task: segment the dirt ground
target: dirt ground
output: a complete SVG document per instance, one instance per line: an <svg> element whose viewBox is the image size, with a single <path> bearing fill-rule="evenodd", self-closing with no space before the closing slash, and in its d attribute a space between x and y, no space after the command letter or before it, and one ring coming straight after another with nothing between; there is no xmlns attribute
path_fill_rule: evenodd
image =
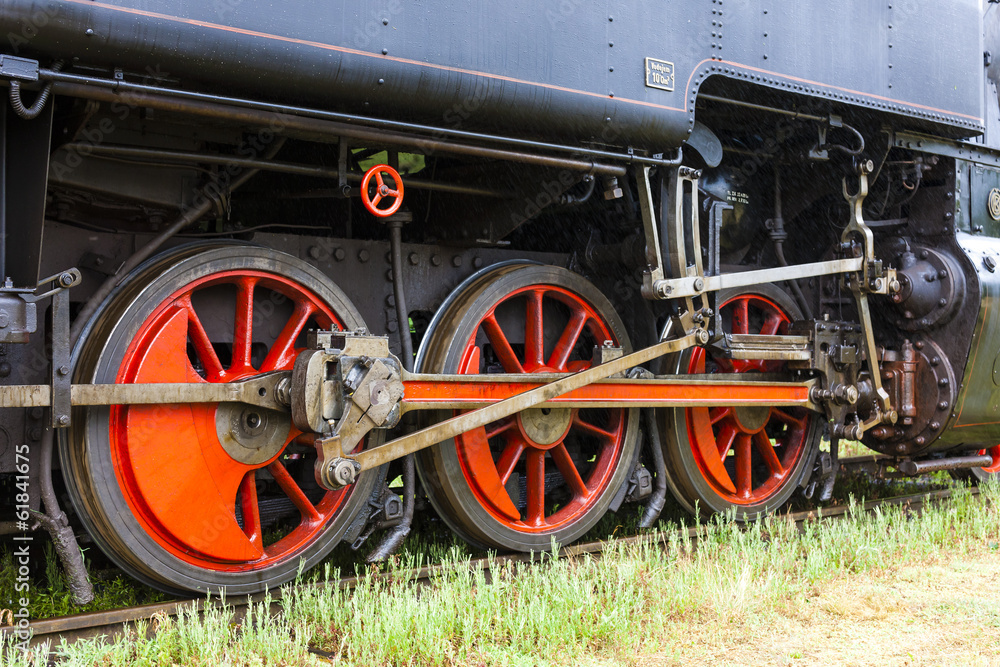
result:
<svg viewBox="0 0 1000 667"><path fill-rule="evenodd" d="M820 585L806 598L795 600L764 618L745 618L677 624L673 623L660 629L661 647L638 658L638 665L734 665L914 666L935 665L1000 665L1000 553L994 552L972 558L922 566L908 565L893 572L850 576Z"/></svg>

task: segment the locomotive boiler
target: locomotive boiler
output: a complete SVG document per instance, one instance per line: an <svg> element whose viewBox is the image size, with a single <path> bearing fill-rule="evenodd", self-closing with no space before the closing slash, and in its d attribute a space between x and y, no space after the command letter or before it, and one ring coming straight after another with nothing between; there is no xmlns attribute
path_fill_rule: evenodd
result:
<svg viewBox="0 0 1000 667"><path fill-rule="evenodd" d="M128 574L166 591L256 592L288 581L345 541L357 549L377 534L369 559L385 558L407 535L418 503L474 546L536 552L579 538L607 512L640 502L645 526L654 523L668 494L693 513L732 512L743 521L777 510L795 493L830 495L842 439L862 441L897 475L947 470L978 480L1000 472L1000 275L1000 106L997 93L998 9L975 0L820 3L708 0L669 3L364 1L278 5L252 0L142 2L138 0L8 0L0 8L0 79L8 94L0 116L0 476L3 532L47 529L70 573L77 601L90 596L77 542L91 541Z"/></svg>

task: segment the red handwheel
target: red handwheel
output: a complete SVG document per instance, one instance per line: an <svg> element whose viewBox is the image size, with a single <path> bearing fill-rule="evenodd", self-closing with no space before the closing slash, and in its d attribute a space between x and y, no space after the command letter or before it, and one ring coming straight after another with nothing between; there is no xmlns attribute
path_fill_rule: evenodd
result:
<svg viewBox="0 0 1000 667"><path fill-rule="evenodd" d="M380 217L388 217L395 213L400 207L403 201L404 187L399 173L390 166L383 164L372 166L364 175L361 186L361 197L366 209L374 215ZM384 176L388 176L393 180L394 188L386 184ZM381 208L379 204L389 200L390 204L387 208ZM370 185L374 185L374 195L370 189Z"/></svg>

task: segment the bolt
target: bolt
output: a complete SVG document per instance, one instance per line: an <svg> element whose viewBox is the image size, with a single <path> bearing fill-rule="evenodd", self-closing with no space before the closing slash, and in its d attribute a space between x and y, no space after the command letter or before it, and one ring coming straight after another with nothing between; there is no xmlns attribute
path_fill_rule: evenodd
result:
<svg viewBox="0 0 1000 667"><path fill-rule="evenodd" d="M461 255L454 255L451 261L453 267L458 268L462 266L463 261Z"/></svg>
<svg viewBox="0 0 1000 667"><path fill-rule="evenodd" d="M920 446L924 445L926 441L925 437L921 436L920 436L915 439L915 443L919 446Z"/></svg>
<svg viewBox="0 0 1000 667"><path fill-rule="evenodd" d="M29 410L29 417L32 419L41 419L44 413L42 407L34 407Z"/></svg>
<svg viewBox="0 0 1000 667"><path fill-rule="evenodd" d="M419 255L415 252L411 252L408 257L408 260L411 265L415 266L419 264Z"/></svg>
<svg viewBox="0 0 1000 667"><path fill-rule="evenodd" d="M70 422L70 416L66 415L59 416L57 421L60 426L68 426Z"/></svg>
<svg viewBox="0 0 1000 667"><path fill-rule="evenodd" d="M35 427L29 429L28 434L29 439L33 441L37 441L41 439L42 433L41 428Z"/></svg>
<svg viewBox="0 0 1000 667"><path fill-rule="evenodd" d="M941 378L938 383L940 387L945 387L949 385L949 380L946 378Z"/></svg>
<svg viewBox="0 0 1000 667"><path fill-rule="evenodd" d="M938 278L942 279L942 280L948 277L948 275L947 271L942 269L938 271Z"/></svg>
<svg viewBox="0 0 1000 667"><path fill-rule="evenodd" d="M431 264L436 267L441 265L442 262L441 257L435 254L432 254L430 260Z"/></svg>
<svg viewBox="0 0 1000 667"><path fill-rule="evenodd" d="M475 269L480 269L483 265L483 261L481 257L477 256L473 258L472 264Z"/></svg>
<svg viewBox="0 0 1000 667"><path fill-rule="evenodd" d="M322 251L319 246L314 245L309 247L308 252L309 257L315 260L321 259Z"/></svg>
<svg viewBox="0 0 1000 667"><path fill-rule="evenodd" d="M932 421L929 425L932 430L937 430L939 429L941 425L940 423L936 421Z"/></svg>
<svg viewBox="0 0 1000 667"><path fill-rule="evenodd" d="M343 261L346 257L346 251L342 248L338 247L332 252L333 256L336 261Z"/></svg>
<svg viewBox="0 0 1000 667"><path fill-rule="evenodd" d="M9 326L9 316L7 312L0 310L0 328L5 328Z"/></svg>
<svg viewBox="0 0 1000 667"><path fill-rule="evenodd" d="M942 307L946 306L948 302L946 298L943 298L939 299L938 304L941 308Z"/></svg>
<svg viewBox="0 0 1000 667"><path fill-rule="evenodd" d="M705 285L704 280L700 277L694 279L693 283L693 287L696 292L700 292L704 289Z"/></svg>
<svg viewBox="0 0 1000 667"><path fill-rule="evenodd" d="M996 260L991 256L988 255L983 257L983 262L988 271L993 272L995 271L997 264Z"/></svg>
<svg viewBox="0 0 1000 667"><path fill-rule="evenodd" d="M940 410L947 410L949 406L949 402L947 401L941 401L936 407Z"/></svg>
<svg viewBox="0 0 1000 667"><path fill-rule="evenodd" d="M370 252L366 249L362 249L358 251L357 257L360 262L364 263L368 262L370 258Z"/></svg>
<svg viewBox="0 0 1000 667"><path fill-rule="evenodd" d="M393 319L387 319L386 328L391 333L395 333L398 328L397 322Z"/></svg>
<svg viewBox="0 0 1000 667"><path fill-rule="evenodd" d="M62 376L68 375L70 371L69 367L65 365L58 367L57 373Z"/></svg>
<svg viewBox="0 0 1000 667"><path fill-rule="evenodd" d="M914 343L914 347L919 350L922 350L926 344L922 341L917 341Z"/></svg>
<svg viewBox="0 0 1000 667"><path fill-rule="evenodd" d="M395 307L395 302L394 295L390 294L386 296L385 302L387 307Z"/></svg>
<svg viewBox="0 0 1000 667"><path fill-rule="evenodd" d="M386 272L386 279L388 282L392 282L393 278L393 274L392 269L388 269Z"/></svg>
<svg viewBox="0 0 1000 667"><path fill-rule="evenodd" d="M939 365L941 360L938 356L935 356L931 358L930 362L932 366L937 366Z"/></svg>

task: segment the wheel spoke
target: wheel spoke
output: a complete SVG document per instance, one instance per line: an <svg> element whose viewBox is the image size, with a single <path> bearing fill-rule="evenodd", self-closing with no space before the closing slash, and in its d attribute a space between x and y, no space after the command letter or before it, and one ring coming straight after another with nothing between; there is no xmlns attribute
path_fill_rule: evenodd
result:
<svg viewBox="0 0 1000 667"><path fill-rule="evenodd" d="M235 327L233 345L232 362L229 369L231 373L253 372L251 361L253 330L253 304L254 290L258 279L254 277L243 277L237 281L237 295L235 315Z"/></svg>
<svg viewBox="0 0 1000 667"><path fill-rule="evenodd" d="M179 303L186 312L188 320L188 329L187 334L202 365L209 381L220 381L225 374L220 361L204 328L194 308L189 295Z"/></svg>
<svg viewBox="0 0 1000 667"><path fill-rule="evenodd" d="M737 431L731 423L725 423L722 428L717 439L717 442L720 458L723 462L726 459L738 434Z"/></svg>
<svg viewBox="0 0 1000 667"><path fill-rule="evenodd" d="M491 428L488 426L486 429L486 438L490 439L502 434L515 426L516 423L515 418L506 418L498 422L495 422L496 425Z"/></svg>
<svg viewBox="0 0 1000 667"><path fill-rule="evenodd" d="M732 333L737 334L749 334L749 328L748 298L740 298L735 301L733 305L732 324Z"/></svg>
<svg viewBox="0 0 1000 667"><path fill-rule="evenodd" d="M766 319L761 329L760 334L763 335L776 335L783 320L776 314L771 313Z"/></svg>
<svg viewBox="0 0 1000 667"><path fill-rule="evenodd" d="M524 373L525 371L492 312L482 322L482 326L491 344L496 355L504 369L508 373Z"/></svg>
<svg viewBox="0 0 1000 667"><path fill-rule="evenodd" d="M537 526L542 524L544 520L544 497L545 475L545 451L530 449L527 454L527 523Z"/></svg>
<svg viewBox="0 0 1000 667"><path fill-rule="evenodd" d="M760 431L754 435L754 442L759 452L773 475L778 476L784 474L784 469L767 434L763 431Z"/></svg>
<svg viewBox="0 0 1000 667"><path fill-rule="evenodd" d="M617 439L617 435L613 433L600 428L581 419L578 413L573 417L572 426L592 435L604 440L609 440L613 441Z"/></svg>
<svg viewBox="0 0 1000 667"><path fill-rule="evenodd" d="M525 366L533 369L545 365L544 347L543 302L543 291L538 289L530 291L527 295L525 343Z"/></svg>
<svg viewBox="0 0 1000 667"><path fill-rule="evenodd" d="M511 436L501 456L496 465L498 474L502 483L506 484L516 465L526 447L526 443L519 433Z"/></svg>
<svg viewBox="0 0 1000 667"><path fill-rule="evenodd" d="M582 478L567 449L564 443L560 443L550 451L552 457L562 476L577 498L584 500L590 496L590 492Z"/></svg>
<svg viewBox="0 0 1000 667"><path fill-rule="evenodd" d="M255 471L251 470L243 477L240 487L241 510L243 518L243 530L252 545L262 549L262 531L259 506L255 482Z"/></svg>
<svg viewBox="0 0 1000 667"><path fill-rule="evenodd" d="M548 361L548 367L560 370L565 370L567 361L581 334L588 319L587 313L581 308L573 309L573 315L563 331Z"/></svg>
<svg viewBox="0 0 1000 667"><path fill-rule="evenodd" d="M381 172L376 172L375 175L376 182L380 189L384 186L384 182L383 177Z"/></svg>
<svg viewBox="0 0 1000 667"><path fill-rule="evenodd" d="M321 517L312 502L308 499L280 461L274 461L267 467L282 490L299 510L304 522L320 522Z"/></svg>
<svg viewBox="0 0 1000 667"><path fill-rule="evenodd" d="M304 299L296 302L294 311L277 338L272 345L261 367L261 372L267 372L283 368L290 364L295 358L295 342L305 326L308 320L317 309L315 305Z"/></svg>
<svg viewBox="0 0 1000 667"><path fill-rule="evenodd" d="M796 417L793 415L780 408L772 408L771 416L782 422L802 428L805 428L805 417Z"/></svg>
<svg viewBox="0 0 1000 667"><path fill-rule="evenodd" d="M732 414L732 408L727 406L728 407L722 407L712 408L710 411L710 423L713 425Z"/></svg>
<svg viewBox="0 0 1000 667"><path fill-rule="evenodd" d="M736 480L737 494L743 498L749 498L751 494L752 486L751 436L747 435L741 435L737 437L736 448Z"/></svg>

